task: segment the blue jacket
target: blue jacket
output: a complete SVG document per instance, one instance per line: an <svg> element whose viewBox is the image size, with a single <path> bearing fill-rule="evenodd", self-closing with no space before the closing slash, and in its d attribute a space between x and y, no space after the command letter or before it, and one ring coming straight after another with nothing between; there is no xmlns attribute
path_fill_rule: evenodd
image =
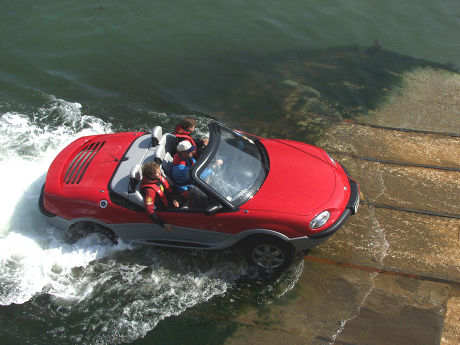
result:
<svg viewBox="0 0 460 345"><path fill-rule="evenodd" d="M196 162L194 158L183 159L178 153L176 153L173 160L173 165L171 175L173 181L177 189L181 192L183 192L193 187L191 183L191 179L190 172Z"/></svg>

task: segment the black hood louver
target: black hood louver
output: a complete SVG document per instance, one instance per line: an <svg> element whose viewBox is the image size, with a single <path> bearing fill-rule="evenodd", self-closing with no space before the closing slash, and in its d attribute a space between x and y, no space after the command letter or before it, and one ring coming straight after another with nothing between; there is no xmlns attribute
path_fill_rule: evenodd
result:
<svg viewBox="0 0 460 345"><path fill-rule="evenodd" d="M64 178L64 184L78 184L81 180L85 172L95 155L100 151L103 146L105 142L94 142L90 144L85 146L81 150L75 157L72 161L68 168Z"/></svg>

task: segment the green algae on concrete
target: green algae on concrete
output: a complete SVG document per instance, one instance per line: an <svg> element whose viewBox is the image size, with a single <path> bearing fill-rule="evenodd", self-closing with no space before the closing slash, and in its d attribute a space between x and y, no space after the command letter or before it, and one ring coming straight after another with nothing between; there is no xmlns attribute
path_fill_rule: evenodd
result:
<svg viewBox="0 0 460 345"><path fill-rule="evenodd" d="M241 76L241 84L232 89L227 97L219 101L217 115L224 120L230 120L249 131L264 136L306 140L313 143L322 129L327 131L328 123L312 122L307 119L312 116L324 116L339 120L344 119L357 119L361 121L378 122L370 119L381 109L408 92L412 94L411 88L417 90L417 84L428 85L421 91L425 94L430 91L426 75L432 76L433 87L443 94L448 105L450 97L455 97L459 75L449 66L440 65L398 54L375 46L367 49L354 47L332 48L320 51L304 52L288 52L271 56L272 63L262 67L257 66L246 74ZM408 109L408 113L416 113L420 106L412 111ZM429 109L438 112L442 107ZM404 103L397 109L404 110ZM397 125L390 121L388 125ZM439 96L435 101L442 101ZM443 109L448 111L452 106ZM455 111L451 117L455 119Z"/></svg>
<svg viewBox="0 0 460 345"><path fill-rule="evenodd" d="M444 320L444 324L443 331L441 339L441 345L456 345L460 343L460 297L460 293L457 293L458 296L452 297L448 302L446 308L446 314Z"/></svg>
<svg viewBox="0 0 460 345"><path fill-rule="evenodd" d="M372 110L367 114L362 114L357 118L362 122L390 127L395 127L460 134L460 74L447 70L428 68L417 68L402 75L401 84L394 87L382 106Z"/></svg>
<svg viewBox="0 0 460 345"><path fill-rule="evenodd" d="M317 145L331 153L344 153L359 157L379 159L411 164L434 165L440 167L456 169L460 169L460 154L456 154L459 142L458 138L444 135L405 132L396 130L391 130L380 128L374 128L367 126L341 122L331 123L327 131L323 131L322 136L316 142ZM431 121L436 124L437 120L434 117Z"/></svg>

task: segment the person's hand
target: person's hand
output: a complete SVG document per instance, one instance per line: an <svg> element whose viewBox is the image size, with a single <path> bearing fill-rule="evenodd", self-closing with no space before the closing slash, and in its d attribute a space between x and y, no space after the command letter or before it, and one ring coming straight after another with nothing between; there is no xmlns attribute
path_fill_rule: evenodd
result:
<svg viewBox="0 0 460 345"><path fill-rule="evenodd" d="M171 226L173 225L168 224L165 224L164 227L167 231L172 231L175 229Z"/></svg>
<svg viewBox="0 0 460 345"><path fill-rule="evenodd" d="M221 167L223 164L223 160L221 159L217 159L216 163L218 167Z"/></svg>
<svg viewBox="0 0 460 345"><path fill-rule="evenodd" d="M203 145L206 146L208 145L209 139L208 138L204 138L202 141Z"/></svg>
<svg viewBox="0 0 460 345"><path fill-rule="evenodd" d="M178 208L179 206L179 202L177 200L173 200L172 202L174 207Z"/></svg>

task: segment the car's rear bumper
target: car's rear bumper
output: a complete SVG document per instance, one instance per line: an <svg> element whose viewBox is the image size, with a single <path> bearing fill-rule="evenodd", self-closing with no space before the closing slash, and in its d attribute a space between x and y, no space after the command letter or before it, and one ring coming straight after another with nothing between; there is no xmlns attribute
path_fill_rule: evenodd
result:
<svg viewBox="0 0 460 345"><path fill-rule="evenodd" d="M38 204L40 212L44 215L48 217L54 217L56 216L52 213L46 210L44 206L44 194L45 184L42 185L42 186L40 195Z"/></svg>

